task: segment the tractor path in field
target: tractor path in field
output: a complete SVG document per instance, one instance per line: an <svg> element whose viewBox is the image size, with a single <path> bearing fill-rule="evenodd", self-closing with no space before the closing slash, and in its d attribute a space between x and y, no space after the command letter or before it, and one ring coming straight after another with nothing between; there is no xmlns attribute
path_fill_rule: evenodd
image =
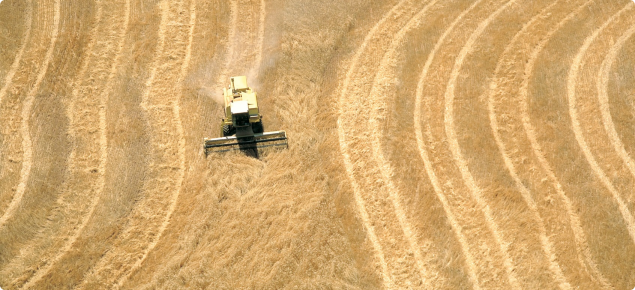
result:
<svg viewBox="0 0 635 290"><path fill-rule="evenodd" d="M31 41L31 32L33 25L33 2L28 0L25 15L25 25L26 27L20 48L5 77L5 81L0 90L0 105L2 105L4 97L7 95L8 91L12 86L14 78L20 66L26 47ZM4 190L4 188L0 188L0 219L6 211L7 207L11 202L9 200L13 198L15 195L12 190ZM0 160L4 160L6 151L5 146L0 146ZM2 178L5 169L4 162L0 166L0 178Z"/></svg>
<svg viewBox="0 0 635 290"><path fill-rule="evenodd" d="M183 77L188 65L191 43L191 34L195 17L195 6L181 1L176 3L165 1L160 3L161 23L159 27L158 42L154 59L142 98L141 106L145 110L152 133L151 138L152 143L149 173L150 178L143 188L144 196L132 212L123 231L114 242L115 251L107 252L87 275L79 288L91 288L99 285L119 288L131 273L137 269L157 243L168 224L180 193L184 174L184 147L183 130L180 118L180 99Z"/></svg>
<svg viewBox="0 0 635 290"><path fill-rule="evenodd" d="M577 287L611 289L606 280L599 271L589 251L585 233L580 224L580 218L573 208L571 200L565 193L545 160L532 129L518 106L525 99L528 77L532 72L536 57L545 45L559 29L593 1L588 1L583 4L560 1L553 3L523 27L506 48L497 65L495 77L490 84L490 90L488 98L488 107L492 130L507 167L519 189L540 214L540 219L547 221L543 230L554 242L549 246L556 249L557 260L562 261L562 265L568 265L569 272L564 273L572 284ZM569 240L575 241L575 248L570 247ZM542 168L542 173L536 173L536 168ZM530 54L525 50L534 47ZM522 183L525 180L531 180L529 184ZM526 131L527 136L518 133ZM527 63L520 67L518 63ZM547 184L544 180L549 180L551 184ZM560 19L557 25L552 24ZM538 33L547 30L546 34ZM530 58L525 62L527 54ZM574 268L569 265L578 265Z"/></svg>
<svg viewBox="0 0 635 290"><path fill-rule="evenodd" d="M130 12L130 0L104 4L97 1L96 24L92 30L84 53L85 57L78 74L67 114L70 124L69 130L74 142L74 147L70 154L68 165L71 177L66 182L63 194L58 197L56 210L48 220L64 224L64 226L55 232L44 231L39 244L48 244L47 247L30 246L38 250L31 251L25 260L35 260L40 257L40 262L24 270L26 277L19 277L21 283L25 283L24 288L31 288L51 270L55 265L71 248L91 218L105 186L105 170L107 158L106 109L113 78L116 74L128 27Z"/></svg>

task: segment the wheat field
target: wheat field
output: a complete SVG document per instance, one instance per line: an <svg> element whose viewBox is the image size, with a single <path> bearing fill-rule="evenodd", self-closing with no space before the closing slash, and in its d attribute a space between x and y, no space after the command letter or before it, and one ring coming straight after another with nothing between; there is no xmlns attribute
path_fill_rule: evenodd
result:
<svg viewBox="0 0 635 290"><path fill-rule="evenodd" d="M60 1L5 0L0 2L0 288L14 289L634 289L635 278L635 2L628 0L449 0L320 0L169 0ZM205 156L202 146L203 137L217 137L222 110L222 90L233 75L247 75L249 84L258 92L265 131L285 130L289 137L289 149L260 151L256 157L238 151Z"/></svg>

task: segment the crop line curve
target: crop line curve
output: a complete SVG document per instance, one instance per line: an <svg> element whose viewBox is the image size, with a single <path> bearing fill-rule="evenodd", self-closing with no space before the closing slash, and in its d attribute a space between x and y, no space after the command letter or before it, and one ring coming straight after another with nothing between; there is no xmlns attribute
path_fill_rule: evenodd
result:
<svg viewBox="0 0 635 290"><path fill-rule="evenodd" d="M608 25L625 12L631 9L635 6L633 2L629 2L626 6L612 16L590 35L585 40L583 45L577 53L571 66L567 78L567 93L569 112L575 137L584 154L587 161L596 175L611 194L617 203L620 212L626 223L627 229L632 240L635 244L635 220L632 215L626 204L614 186L610 181L593 156L582 132L581 126L578 119L578 115L576 107L576 99L575 90L578 72L582 64L582 59L590 46L597 37Z"/></svg>
<svg viewBox="0 0 635 290"><path fill-rule="evenodd" d="M617 53L619 52L626 42L635 32L635 24L622 34L615 44L611 47L602 64L597 81L598 99L599 101L603 124L614 149L622 160L627 166L632 176L635 177L635 162L626 151L623 143L617 132L611 116L609 104L608 90L609 80L609 72L617 57Z"/></svg>
<svg viewBox="0 0 635 290"><path fill-rule="evenodd" d="M467 163L462 154L455 131L453 106L455 96L454 91L459 72L466 57L473 47L475 42L481 34L498 15L505 10L512 4L518 0L511 0L499 8L486 19L480 23L474 32L472 33L456 59L446 90L444 97L445 101L444 122L449 145L454 159L459 167L461 175L475 197L477 202L483 211L486 217L487 224L494 235L496 242L500 248L504 257L504 263L509 281L513 289L522 289L515 275L511 259L508 252L508 246L501 236L498 226L493 219L491 210L483 198L481 190L476 183L469 170Z"/></svg>
<svg viewBox="0 0 635 290"><path fill-rule="evenodd" d="M191 18L193 10L188 12L185 1L171 2L166 0L159 3L160 22L156 49L142 95L141 107L148 117L153 136L160 136L160 143L153 137L152 143L156 145L151 149L150 174L153 182L145 181L143 190L146 194L130 215L125 227L113 243L117 251L106 252L86 276L78 288L90 288L95 283L110 285L118 289L141 264L151 250L156 246L169 222L180 193L184 176L184 137L179 112L179 100L181 92L176 89L182 85L182 78L180 74L187 53ZM174 80L181 80L176 86Z"/></svg>
<svg viewBox="0 0 635 290"><path fill-rule="evenodd" d="M549 41L555 33L580 12L596 0L589 0L565 17L552 29L545 35L532 51L524 68L524 76L519 91L520 108L522 125L530 142L533 152L544 171L555 188L558 195L565 204L566 209L574 235L577 251L583 256L586 263L591 269L591 276L606 289L611 289L613 288L604 277L598 269L596 264L591 255L585 233L581 225L580 218L573 208L573 204L565 192L544 154L541 146L537 139L535 131L530 119L529 114L528 92L530 77L533 73L536 61L539 55Z"/></svg>
<svg viewBox="0 0 635 290"><path fill-rule="evenodd" d="M125 0L125 11L123 17L123 26L121 31L118 35L119 40L116 50L114 59L111 65L104 89L99 94L99 153L98 174L96 185L94 186L95 196L89 206L88 211L75 231L68 239L55 257L43 267L37 269L31 279L21 288L29 289L50 272L55 264L70 250L88 223L93 214L105 185L105 169L108 155L107 154L106 109L110 86L119 66L121 54L129 26L130 16L130 0ZM102 1L98 1L97 23L100 23L102 11ZM80 71L80 79L85 74L90 61L85 61ZM91 43L87 49L89 57L95 40L91 39ZM79 92L74 90L74 99L76 99ZM72 121L75 115L70 113L69 118ZM71 158L75 155L75 150L72 151ZM96 26L95 30L98 30Z"/></svg>
<svg viewBox="0 0 635 290"><path fill-rule="evenodd" d="M95 17L95 21L96 25L91 29L88 44L86 45L85 54L87 57L83 59L78 75L78 79L74 82L73 86L72 97L66 111L66 115L70 124L75 124L75 118L73 111L76 105L76 100L79 94L79 88L88 68L90 56L92 52L96 40L95 36L101 23L101 19L103 10L103 6L101 1L97 1L97 9ZM49 267L51 263L47 262L44 266L39 268L26 282L21 288L22 289L31 288L33 284L40 279L41 270ZM76 146L74 146L69 155L68 167L70 172L75 172ZM77 133L72 125L68 127L68 134L74 139ZM56 200L56 204L60 204L65 194L61 194ZM43 272L48 272L49 268ZM69 192L68 188L64 191Z"/></svg>
<svg viewBox="0 0 635 290"><path fill-rule="evenodd" d="M136 270L140 268L150 252L155 248L167 227L169 225L170 219L176 207L176 204L180 195L185 174L185 143L184 132L180 112L180 98L183 96L179 96L179 100L177 100L173 103L174 121L177 125L178 136L180 136L179 143L180 169L177 181L178 188L171 198L171 202L166 217L161 225L156 238L149 246L144 253L142 258L135 263L129 272L118 281L117 288L121 288L127 280ZM184 60L181 66L177 82L177 92L182 93L182 86L191 61L191 51L196 20L196 0L190 0L189 12L190 16L189 23L188 40Z"/></svg>
<svg viewBox="0 0 635 290"><path fill-rule="evenodd" d="M460 21L484 0L479 0L474 2L471 6L460 14L448 27L437 41L432 51L428 57L419 78L416 93L415 103L414 124L415 134L420 155L424 162L424 166L432 184L437 197L441 202L444 210L454 232L456 234L460 244L462 252L466 259L466 263L468 267L468 273L471 281L475 289L481 289L477 274L477 268L474 257L472 256L466 236L463 233L463 228L458 221L456 216L449 202L444 193L439 180L435 173L424 142L423 132L421 114L424 84L428 73L436 54L440 49L445 40L454 29L454 28Z"/></svg>
<svg viewBox="0 0 635 290"><path fill-rule="evenodd" d="M393 171L391 166L384 156L381 147L381 137L379 131L379 120L383 120L387 111L385 102L386 88L379 85L381 81L390 81L388 76L380 80L379 75L385 76L384 72L388 70L391 62L395 61L396 50L407 33L420 24L422 19L431 7L438 2L435 0L429 2L413 17L409 21L402 29L400 29L391 42L390 47L381 59L377 72L373 81L372 88L369 94L369 99L374 100L371 105L371 115L369 122L371 125L372 142L372 147L374 158L378 164L384 181L387 186L390 199L393 206L401 228L408 241L410 247L414 254L416 264L425 284L429 284L433 278L426 270L420 248L416 239L417 235L414 232L403 209L400 194L392 181Z"/></svg>
<svg viewBox="0 0 635 290"><path fill-rule="evenodd" d="M409 0L401 0L373 26L354 55L346 73L344 82L341 87L341 93L338 99L338 133L340 149L353 190L357 211L358 209L363 224L366 229L369 238L374 249L374 255L381 268L384 287L390 289L394 289L394 282L388 272L388 268L383 250L379 242L362 197L360 186L352 176L354 168L346 141L346 134L343 129L341 116L343 115L342 109L343 101L347 94L350 82L363 53L373 37L382 25L386 22L404 6Z"/></svg>
<svg viewBox="0 0 635 290"><path fill-rule="evenodd" d="M4 215L0 219L0 229L15 212L24 195L30 175L32 164L32 158L33 150L29 127L29 119L36 94L42 81L48 70L49 63L51 61L59 30L60 16L60 0L54 0L54 10L53 29L50 40L44 60L38 71L38 75L34 84L28 92L24 102L23 108L21 113L22 121L20 128L20 132L23 137L22 143L23 151L23 161L20 173L20 177L16 192Z"/></svg>
<svg viewBox="0 0 635 290"><path fill-rule="evenodd" d="M505 49L496 66L494 77L490 84L490 91L488 94L488 112L493 135L497 146L503 158L506 167L522 196L538 223L541 246L549 260L549 268L555 276L561 289L571 289L571 286L565 277L557 261L557 257L555 256L552 243L547 236L545 224L543 218L539 215L538 207L529 190L522 182L508 153L499 131L500 130L495 112L494 103L494 93L493 89L499 80L497 78L503 65L503 61L506 60L505 56L509 55L514 45L526 31L530 27L538 20L544 17L559 1L554 1L542 10L539 14L535 16L528 22L524 24L522 28L512 39L510 43Z"/></svg>
<svg viewBox="0 0 635 290"><path fill-rule="evenodd" d="M28 0L25 23L27 23L26 28L20 48L6 76L5 77L5 82L0 90L0 105L8 89L12 84L13 79L16 73L26 47L29 42L31 32L33 24L32 25L33 19L33 2Z"/></svg>
<svg viewBox="0 0 635 290"><path fill-rule="evenodd" d="M2 103L2 101L8 89L12 85L13 79L19 67L23 55L27 45L30 41L31 36L31 32L33 24L33 1L28 1L25 23L27 23L26 30L23 37L22 43L18 52L5 78L5 82L0 90L0 106ZM0 217L0 228L2 225L2 219L6 213L5 210ZM0 156L3 156L2 149L4 148L0 148ZM16 196L14 195L12 201Z"/></svg>

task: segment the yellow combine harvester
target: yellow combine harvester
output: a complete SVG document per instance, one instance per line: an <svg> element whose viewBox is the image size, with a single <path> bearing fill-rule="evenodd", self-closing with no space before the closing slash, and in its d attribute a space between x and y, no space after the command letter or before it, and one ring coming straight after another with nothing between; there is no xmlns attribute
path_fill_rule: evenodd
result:
<svg viewBox="0 0 635 290"><path fill-rule="evenodd" d="M245 76L230 77L231 82L229 88L224 88L224 115L220 127L220 138L204 139L204 148L206 155L210 152L222 152L236 149L247 150L255 150L259 148L277 146L288 146L286 133L285 131L265 132L257 101L256 92L249 88Z"/></svg>

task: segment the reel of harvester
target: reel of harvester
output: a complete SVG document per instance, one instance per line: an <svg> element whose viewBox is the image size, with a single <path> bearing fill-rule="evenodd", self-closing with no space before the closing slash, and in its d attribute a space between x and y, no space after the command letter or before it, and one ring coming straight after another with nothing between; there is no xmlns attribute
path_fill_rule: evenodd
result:
<svg viewBox="0 0 635 290"><path fill-rule="evenodd" d="M224 117L220 125L220 133L222 137L218 138L204 139L204 148L206 155L212 152L223 152L235 150L240 150L254 156L258 156L258 148L275 147L288 147L286 131L264 132L262 121L262 117L259 112L256 94L252 89L248 87L245 76L230 77L231 83L229 88L224 88Z"/></svg>

